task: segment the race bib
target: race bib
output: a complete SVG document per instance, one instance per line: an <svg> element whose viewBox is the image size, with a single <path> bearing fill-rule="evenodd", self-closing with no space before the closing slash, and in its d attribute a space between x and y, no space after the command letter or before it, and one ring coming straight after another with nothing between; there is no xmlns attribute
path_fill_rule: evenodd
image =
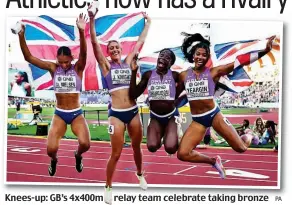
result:
<svg viewBox="0 0 292 205"><path fill-rule="evenodd" d="M114 134L114 125L109 125L108 128L108 133L110 134Z"/></svg>
<svg viewBox="0 0 292 205"><path fill-rule="evenodd" d="M57 76L55 79L55 88L57 92L76 92L76 76L74 75L72 76Z"/></svg>
<svg viewBox="0 0 292 205"><path fill-rule="evenodd" d="M166 100L170 99L170 89L169 91L170 85L168 84L153 84L148 87L148 93L150 97L150 100Z"/></svg>
<svg viewBox="0 0 292 205"><path fill-rule="evenodd" d="M131 69L113 69L115 70L111 70L112 85L113 84L125 84L129 85L130 84L131 74Z"/></svg>
<svg viewBox="0 0 292 205"><path fill-rule="evenodd" d="M188 98L204 97L209 96L208 80L206 79L200 79L202 80L197 80L187 81L185 87L187 91L187 94Z"/></svg>

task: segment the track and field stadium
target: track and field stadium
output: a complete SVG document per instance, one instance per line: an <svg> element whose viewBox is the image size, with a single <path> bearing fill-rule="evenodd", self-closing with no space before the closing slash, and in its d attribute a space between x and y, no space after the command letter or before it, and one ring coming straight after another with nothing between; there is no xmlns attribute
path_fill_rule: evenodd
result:
<svg viewBox="0 0 292 205"><path fill-rule="evenodd" d="M36 184L45 182L50 183L79 184L94 185L105 182L105 167L111 151L109 136L107 129L108 125L107 106L92 107L94 106L84 106L83 110L90 129L92 144L90 150L84 154L84 169L82 173L76 173L74 166L74 150L78 143L69 126L65 135L62 140L58 154L60 162L58 166L56 176L50 177L47 173L47 165L50 163L46 153L46 136L54 110L54 107L43 107L40 116L42 120L32 126L33 113L26 109L20 109L18 116L19 117L27 120L16 119L16 113L15 108L8 108L7 165L7 182L12 184L27 183L31 182ZM144 167L149 185L160 186L217 186L226 185L228 186L275 187L279 184L278 175L278 153L273 150L275 145L270 143L265 145L251 146L248 151L242 154L234 152L221 137L217 135L219 143L215 143L212 139L210 145L207 149L200 149L199 151L210 156L220 155L223 161L227 174L227 178L222 180L213 168L204 164L194 164L181 162L175 156L168 156L164 150L163 147L155 153L151 153L147 150L145 136L143 139L143 155ZM135 164L132 155L132 150L130 146L130 140L126 132L125 139L125 147L118 164L116 173L113 180L117 185L134 186L138 186L135 175ZM278 109L234 108L227 109L222 109L223 114L228 117L229 121L236 127L240 125L244 119L248 119L252 123L259 117L272 120L278 124L279 118ZM148 108L140 108L140 114L144 127L144 131L149 119L149 112ZM189 107L183 107L179 109L182 116L188 116ZM185 123L188 124L188 117L185 117Z"/></svg>

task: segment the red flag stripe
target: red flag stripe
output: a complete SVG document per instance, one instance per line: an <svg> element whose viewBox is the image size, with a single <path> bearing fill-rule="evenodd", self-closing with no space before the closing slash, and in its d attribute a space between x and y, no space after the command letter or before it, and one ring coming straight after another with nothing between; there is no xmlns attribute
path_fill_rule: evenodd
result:
<svg viewBox="0 0 292 205"><path fill-rule="evenodd" d="M42 90L47 89L52 86L53 86L53 80L51 80L46 83L41 84L40 86L35 89L37 90Z"/></svg>
<svg viewBox="0 0 292 205"><path fill-rule="evenodd" d="M125 21L127 21L133 17L137 15L137 13L134 13L130 15L123 18L119 20L117 24L112 28L110 30L106 35L101 38L102 41L106 41L110 39L115 32L119 29L120 29L121 26L127 22Z"/></svg>
<svg viewBox="0 0 292 205"><path fill-rule="evenodd" d="M236 82L233 81L232 84L235 86L244 87L252 85L253 82L252 81L248 81Z"/></svg>
<svg viewBox="0 0 292 205"><path fill-rule="evenodd" d="M42 29L47 32L51 34L55 40L60 41L67 41L67 40L55 33L50 30L41 24L33 21L27 20L22 20L23 22L31 24L37 27Z"/></svg>

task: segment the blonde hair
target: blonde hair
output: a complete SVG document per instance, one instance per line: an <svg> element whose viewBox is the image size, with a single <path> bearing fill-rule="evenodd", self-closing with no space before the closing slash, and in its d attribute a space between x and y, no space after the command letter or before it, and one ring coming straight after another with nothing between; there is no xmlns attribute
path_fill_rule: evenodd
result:
<svg viewBox="0 0 292 205"><path fill-rule="evenodd" d="M254 125L254 129L258 129L259 127L257 126L260 126L260 129L264 129L265 124L264 120L260 117L259 117L255 120ZM260 125L257 124L257 121L260 120L262 121L262 124Z"/></svg>
<svg viewBox="0 0 292 205"><path fill-rule="evenodd" d="M107 51L109 49L109 45L114 42L117 43L121 48L121 45L119 41L117 40L112 39L114 40L109 40L107 46Z"/></svg>

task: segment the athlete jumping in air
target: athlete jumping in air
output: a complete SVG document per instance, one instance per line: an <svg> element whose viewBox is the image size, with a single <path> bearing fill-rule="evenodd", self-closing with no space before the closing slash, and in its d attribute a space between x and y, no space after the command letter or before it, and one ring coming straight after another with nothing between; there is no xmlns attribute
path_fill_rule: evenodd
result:
<svg viewBox="0 0 292 205"><path fill-rule="evenodd" d="M134 48L123 61L121 58L122 52L122 48L117 40L112 40L107 43L107 51L111 60L109 61L104 55L96 37L95 22L94 20L95 14L89 11L88 13L90 17L90 28L91 38L94 54L101 70L103 76L104 76L112 99L111 106L109 110L109 131L112 151L106 167L106 178L105 197L104 199L106 203L112 203L112 178L118 161L122 152L124 141L124 134L126 127L131 139L131 144L134 154L134 159L137 169L136 175L143 190L147 189L147 184L142 171L142 153L141 149L142 135L142 129L140 117L136 101L129 98L129 92L131 73L130 64L135 55L140 49L145 41L151 21L149 17L145 14L144 15L146 22L144 29L139 38Z"/></svg>
<svg viewBox="0 0 292 205"><path fill-rule="evenodd" d="M132 72L130 91L130 95L131 99L137 99L147 88L150 108L150 122L147 129L147 147L150 152L156 152L161 146L163 141L165 151L169 154L175 154L178 148L178 144L177 125L175 116L180 115L175 105L176 93L176 82L178 82L179 73L169 70L174 63L176 58L174 53L169 49L164 49L159 52L156 69L144 73L140 82L136 85L136 76L138 68L135 58L131 64Z"/></svg>
<svg viewBox="0 0 292 205"><path fill-rule="evenodd" d="M211 165L218 170L221 178L225 178L225 172L220 156L214 157L210 157L202 154L192 149L200 143L204 136L207 128L212 126L217 133L222 136L235 151L240 152L246 152L248 145L240 138L230 122L223 116L214 100L215 86L221 76L228 74L234 70L234 62L221 66L210 68L205 66L210 56L210 42L202 37L202 35L198 34L189 35L188 33L182 45L182 50L186 58L190 63L194 63L194 67L189 68L187 71L180 73L178 89L184 90L185 89L190 106L193 121L185 132L180 144L177 155L178 159L185 161L196 163L206 163ZM258 52L259 58L265 55L271 50L273 37L268 40L265 51ZM253 62L245 62L249 64Z"/></svg>
<svg viewBox="0 0 292 205"><path fill-rule="evenodd" d="M22 52L26 61L42 69L49 71L53 79L53 84L57 102L55 112L51 124L48 136L47 145L47 153L51 160L48 171L51 176L55 175L58 160L57 153L60 141L67 129L67 124L71 124L71 128L73 132L78 138L79 145L77 150L74 153L76 161L76 170L80 173L83 169L82 158L82 154L90 148L90 135L87 123L83 115L80 103L80 94L82 83L83 72L85 68L87 53L87 49L84 31L86 23L86 15L80 14L76 21L80 37L80 52L78 61L74 64L72 64L73 58L71 51L68 47L63 46L58 49L57 54L57 63L43 61L33 56L30 52L26 43L25 36L25 27L22 25L22 31L19 32L19 39Z"/></svg>

